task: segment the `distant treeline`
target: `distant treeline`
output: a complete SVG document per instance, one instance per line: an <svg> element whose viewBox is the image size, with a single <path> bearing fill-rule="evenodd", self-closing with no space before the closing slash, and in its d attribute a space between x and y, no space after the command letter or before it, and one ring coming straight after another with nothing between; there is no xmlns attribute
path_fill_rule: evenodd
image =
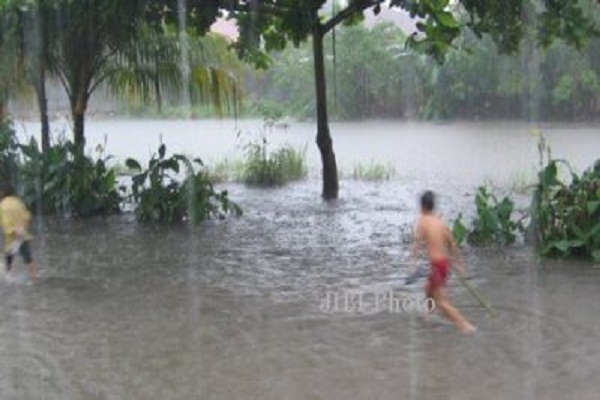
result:
<svg viewBox="0 0 600 400"><path fill-rule="evenodd" d="M485 38L480 40L466 32L458 48L450 52L444 64L439 64L429 58L404 49L406 34L399 28L390 24L381 24L370 29L364 26L348 27L338 30L335 41L330 40L327 57L328 75L329 110L332 117L343 120L374 118L456 119L595 120L600 117L600 40L594 39L579 51L557 41L547 49L537 49L534 39L526 40L519 55L508 56L499 54L493 42ZM310 43L297 48L290 48L279 54L275 54L272 68L253 79L248 90L251 100L246 102L254 112L311 119L315 114L314 89Z"/></svg>
<svg viewBox="0 0 600 400"><path fill-rule="evenodd" d="M464 119L468 120L489 119L591 121L600 119L600 39L592 39L579 51L559 41L555 42L547 49L538 48L533 39L524 41L520 55L500 55L495 45L488 37L480 40L466 31L457 47L449 53L444 63L440 64L428 57L405 48L406 34L395 25L384 23L371 28L360 25L338 29L335 36L328 36L326 54L329 113L333 119L348 120L378 118L423 119ZM281 116L311 119L315 116L314 80L311 43L305 43L299 48L288 47L284 52L272 54L271 67L265 71L255 71L236 60L233 53L229 54L227 66L238 73L243 87L242 106L221 110L224 116L274 117ZM94 112L171 118L198 117L211 117L215 115L214 107L204 104L181 104L179 95L162 94L164 104L160 105L152 93L143 101L135 96L115 97L108 91L100 91L93 99L91 107ZM55 96L49 86L50 109L54 112L67 111L66 100ZM29 108L31 99L24 99L21 107L14 107L19 115ZM225 41L220 43L222 53L228 53Z"/></svg>

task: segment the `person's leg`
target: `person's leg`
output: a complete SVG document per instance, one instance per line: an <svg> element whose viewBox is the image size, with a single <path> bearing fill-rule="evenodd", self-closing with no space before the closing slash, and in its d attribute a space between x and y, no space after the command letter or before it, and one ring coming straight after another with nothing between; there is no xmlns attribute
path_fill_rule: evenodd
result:
<svg viewBox="0 0 600 400"><path fill-rule="evenodd" d="M435 302L435 306L448 318L454 323L458 330L464 333L469 333L475 331L476 329L449 301L443 287L438 287L433 290L433 298Z"/></svg>
<svg viewBox="0 0 600 400"><path fill-rule="evenodd" d="M37 281L37 268L31 254L30 243L29 241L24 241L20 248L20 252L22 256L24 261L28 267L30 276L33 281Z"/></svg>
<svg viewBox="0 0 600 400"><path fill-rule="evenodd" d="M9 254L8 253L5 257L5 266L6 272L10 272L11 268L12 268L13 256Z"/></svg>

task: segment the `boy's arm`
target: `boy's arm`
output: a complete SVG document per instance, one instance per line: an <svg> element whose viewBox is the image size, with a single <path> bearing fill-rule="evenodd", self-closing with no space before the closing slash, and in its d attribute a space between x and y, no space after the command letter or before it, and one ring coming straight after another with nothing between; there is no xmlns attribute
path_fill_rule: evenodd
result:
<svg viewBox="0 0 600 400"><path fill-rule="evenodd" d="M419 251L419 250L421 243L421 233L419 225L417 224L414 231L413 237L413 241L411 249L411 263L413 267L413 271L414 269L416 272L417 266L417 262Z"/></svg>

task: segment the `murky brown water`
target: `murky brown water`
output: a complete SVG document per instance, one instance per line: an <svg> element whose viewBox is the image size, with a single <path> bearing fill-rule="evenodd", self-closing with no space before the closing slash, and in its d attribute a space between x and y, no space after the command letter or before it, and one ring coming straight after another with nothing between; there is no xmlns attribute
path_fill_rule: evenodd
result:
<svg viewBox="0 0 600 400"><path fill-rule="evenodd" d="M442 214L451 216L471 203L464 193L482 170L458 182L441 177L461 176L462 166L439 175L433 160L414 174L383 183L343 182L340 202L328 205L318 201L320 184L316 179L275 190L257 190L229 184L233 197L247 210L243 218L207 223L197 228L177 227L157 229L136 225L129 216L77 223L43 219L35 248L43 272L40 283L32 287L19 278L14 282L0 282L0 399L243 399L515 399L598 400L597 372L600 368L600 320L596 316L600 299L600 269L578 262L539 262L528 248L517 246L505 251L468 250L466 260L475 278L470 282L490 300L497 314L490 318L454 280L450 293L458 306L480 328L476 336L464 337L440 319L426 319L418 312L325 312L320 308L327 293L379 293L391 290L402 299L420 295L420 285L404 286L404 278L408 271L408 242L416 195L425 184L439 183L433 187L442 193ZM503 157L509 167L520 157L488 150L488 139L470 138L451 150L466 160L486 154ZM590 132L581 134L588 144L579 146L582 164L592 145L600 143ZM412 141L425 154L430 139ZM431 132L423 137L442 137L442 133ZM375 139L360 139L353 144L370 143ZM26 272L19 263L17 275ZM439 139L461 142L456 137Z"/></svg>

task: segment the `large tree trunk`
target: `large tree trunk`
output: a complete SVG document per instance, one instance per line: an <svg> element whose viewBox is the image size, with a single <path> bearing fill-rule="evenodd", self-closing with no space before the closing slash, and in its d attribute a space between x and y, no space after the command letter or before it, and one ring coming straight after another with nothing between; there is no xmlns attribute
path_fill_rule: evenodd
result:
<svg viewBox="0 0 600 400"><path fill-rule="evenodd" d="M36 85L37 98L39 111L40 115L41 129L41 134L42 152L44 155L48 154L50 147L50 132L48 116L48 105L47 105L45 68L42 66L40 66L38 77L38 81Z"/></svg>
<svg viewBox="0 0 600 400"><path fill-rule="evenodd" d="M336 160L333 150L333 146L328 124L326 80L324 60L323 41L324 34L322 26L318 21L318 17L314 16L312 40L313 38L313 54L315 73L316 99L317 113L317 133L316 142L321 154L323 170L322 169L323 183L322 197L327 200L338 198L339 187Z"/></svg>
<svg viewBox="0 0 600 400"><path fill-rule="evenodd" d="M4 122L7 116L5 103L3 99L0 99L0 123Z"/></svg>

